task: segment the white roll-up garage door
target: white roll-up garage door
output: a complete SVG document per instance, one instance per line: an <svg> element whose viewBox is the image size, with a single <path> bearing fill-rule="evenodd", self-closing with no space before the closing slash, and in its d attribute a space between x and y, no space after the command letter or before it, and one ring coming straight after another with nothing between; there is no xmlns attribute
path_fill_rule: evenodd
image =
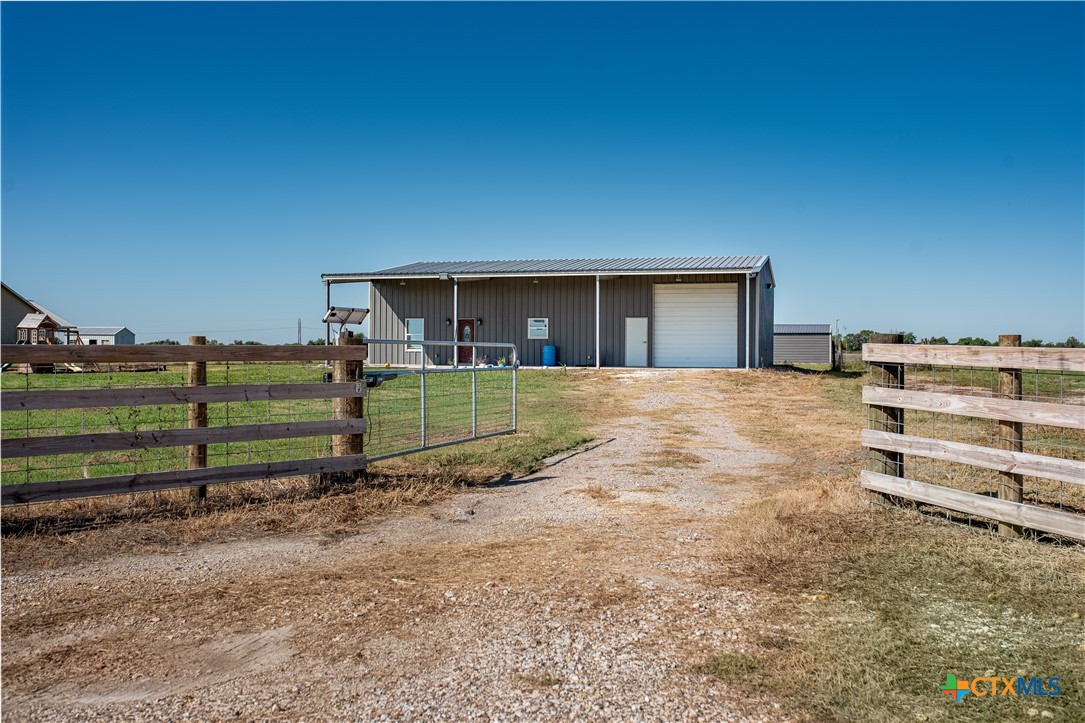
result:
<svg viewBox="0 0 1085 723"><path fill-rule="evenodd" d="M690 283L686 284L654 284L653 345L653 367L738 367L738 283Z"/></svg>

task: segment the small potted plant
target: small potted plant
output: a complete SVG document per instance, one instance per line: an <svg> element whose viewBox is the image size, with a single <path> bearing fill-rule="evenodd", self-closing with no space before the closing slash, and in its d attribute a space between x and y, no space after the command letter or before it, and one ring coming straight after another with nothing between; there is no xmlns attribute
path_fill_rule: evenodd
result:
<svg viewBox="0 0 1085 723"><path fill-rule="evenodd" d="M507 358L504 356L502 356L497 359L497 366L502 368L506 366L507 364Z"/></svg>

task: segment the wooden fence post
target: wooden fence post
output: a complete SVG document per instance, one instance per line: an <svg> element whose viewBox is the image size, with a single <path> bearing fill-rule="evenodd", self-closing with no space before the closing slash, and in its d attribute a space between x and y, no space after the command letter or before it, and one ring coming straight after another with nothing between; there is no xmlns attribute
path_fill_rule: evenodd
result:
<svg viewBox="0 0 1085 723"><path fill-rule="evenodd" d="M208 426L208 411L206 402L188 403L188 428L204 428ZM188 469L201 469L207 467L207 444L202 444L187 445ZM187 382L188 386L207 386L207 366L205 361L188 362ZM201 502L206 499L207 485L200 485L195 490L195 498ZM189 336L188 345L205 345L207 339L203 336Z"/></svg>
<svg viewBox="0 0 1085 723"><path fill-rule="evenodd" d="M1022 373L1020 369L1000 368L998 378L998 397L1006 399L1022 399ZM1023 427L1022 422L1000 421L998 425L999 448L1016 452L1023 452ZM1023 501L1023 486L1021 474L1010 472L1000 472L999 499L1020 503ZM999 522L999 532L1001 536L1020 537L1023 533L1022 526ZM999 346L1021 347L1021 335L999 335Z"/></svg>
<svg viewBox="0 0 1085 723"><path fill-rule="evenodd" d="M904 434L904 409L877 405L870 405L869 410L870 427L876 431ZM871 362L870 367L872 384L883 387L899 389L904 387L904 365L897 363L885 363ZM904 477L903 453L895 451L872 449L871 471L897 477ZM903 334L881 334L875 333L870 336L870 343L893 344L903 344Z"/></svg>
<svg viewBox="0 0 1085 723"><path fill-rule="evenodd" d="M333 399L333 415L336 420L364 418L364 397L338 397ZM342 456L363 454L364 434L348 434L346 435L333 435L333 456ZM363 363L359 361L336 360L333 367L333 381L337 383L354 383L362 378ZM360 335L354 336L339 336L338 345L364 345L364 338Z"/></svg>

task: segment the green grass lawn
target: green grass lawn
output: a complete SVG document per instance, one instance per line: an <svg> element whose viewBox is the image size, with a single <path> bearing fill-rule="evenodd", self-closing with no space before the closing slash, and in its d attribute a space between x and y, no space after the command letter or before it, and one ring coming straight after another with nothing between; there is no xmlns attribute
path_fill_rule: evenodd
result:
<svg viewBox="0 0 1085 723"><path fill-rule="evenodd" d="M513 430L512 369L430 373L425 376L425 430L422 423L422 375L393 376L369 391L365 404L368 427L365 437L365 453L373 457L422 448L424 432L427 447L472 437L505 433ZM574 415L556 414L544 424L538 424L538 414L551 415L562 386L553 373L519 371L519 399L526 400L519 410L520 427L540 434L487 444L478 451L448 450L423 459L447 459L475 455L497 470L521 470L530 467L541 455L582 442ZM0 421L3 439L185 428L188 417L186 404L104 408L4 412ZM186 462L184 447L161 448L3 459L3 483L9 484L184 469ZM1 378L4 390L184 386L185 365L173 365L160 372L5 374ZM330 399L208 404L209 427L332 419ZM331 438L319 437L208 445L209 466L266 462L322 457L331 454ZM318 364L208 364L208 385L320 383L326 368ZM386 371L379 368L366 368L367 373Z"/></svg>

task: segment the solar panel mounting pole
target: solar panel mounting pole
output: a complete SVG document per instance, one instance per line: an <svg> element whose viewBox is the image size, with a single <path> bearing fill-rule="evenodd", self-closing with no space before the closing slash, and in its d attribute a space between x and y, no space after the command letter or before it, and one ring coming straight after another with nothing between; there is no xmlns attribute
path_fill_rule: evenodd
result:
<svg viewBox="0 0 1085 723"><path fill-rule="evenodd" d="M330 280L325 280L326 298L325 311L331 308L330 299ZM326 345L330 345L331 337L330 326L331 322L329 320L326 324Z"/></svg>

